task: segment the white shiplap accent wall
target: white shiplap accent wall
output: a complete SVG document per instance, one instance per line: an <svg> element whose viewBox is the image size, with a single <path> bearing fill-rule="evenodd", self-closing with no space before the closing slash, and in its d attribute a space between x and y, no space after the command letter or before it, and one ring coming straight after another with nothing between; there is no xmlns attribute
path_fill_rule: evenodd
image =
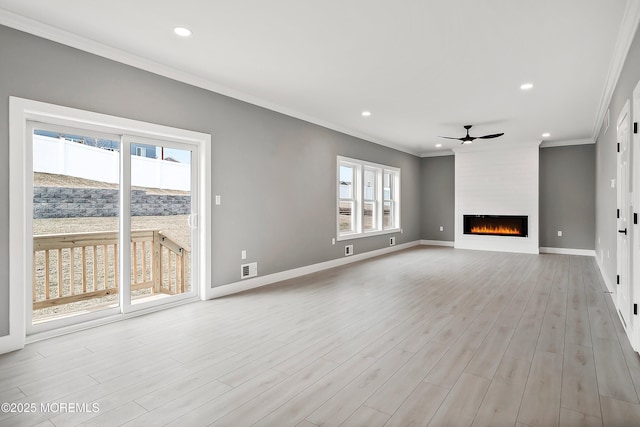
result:
<svg viewBox="0 0 640 427"><path fill-rule="evenodd" d="M528 253L539 253L538 209L539 203L539 142L518 144L508 148L489 145L479 146L462 146L455 150L455 248ZM464 214L509 215L527 215L529 219L528 230L529 234L527 238L520 237L467 235L463 234L463 218Z"/></svg>

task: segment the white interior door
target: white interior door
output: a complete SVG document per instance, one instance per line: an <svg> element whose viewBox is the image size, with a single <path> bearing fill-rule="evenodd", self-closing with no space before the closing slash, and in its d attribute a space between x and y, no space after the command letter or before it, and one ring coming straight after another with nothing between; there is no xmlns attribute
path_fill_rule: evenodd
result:
<svg viewBox="0 0 640 427"><path fill-rule="evenodd" d="M617 204L618 208L617 229L617 272L618 276L617 307L628 335L631 339L633 327L631 315L632 311L631 267L630 260L631 253L630 236L631 196L629 189L630 179L630 115L628 101L618 119L617 128L617 142L618 146L617 163Z"/></svg>
<svg viewBox="0 0 640 427"><path fill-rule="evenodd" d="M637 261L632 263L632 286L632 304L637 304L636 295L640 294L640 261L640 225L637 217L640 204L640 149L638 149L640 142L640 134L635 131L632 135L631 153L632 157L631 172L632 214L630 228L631 232L632 248L631 259ZM640 82L633 91L633 123L640 123ZM637 351L640 349L640 329L638 316L634 316L633 328L634 332L631 342L633 348Z"/></svg>

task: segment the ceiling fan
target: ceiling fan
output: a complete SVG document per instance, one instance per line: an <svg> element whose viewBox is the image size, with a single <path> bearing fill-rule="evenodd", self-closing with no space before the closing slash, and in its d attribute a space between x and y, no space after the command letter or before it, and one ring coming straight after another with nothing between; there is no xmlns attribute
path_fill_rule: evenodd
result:
<svg viewBox="0 0 640 427"><path fill-rule="evenodd" d="M504 135L504 133L500 133L481 136L477 137L473 137L469 135L469 129L473 126L471 125L465 125L464 127L466 130L466 136L465 136L461 138L452 137L440 136L442 138L459 140L462 141L462 144L467 144L471 143L476 139L490 139L499 137L503 135Z"/></svg>

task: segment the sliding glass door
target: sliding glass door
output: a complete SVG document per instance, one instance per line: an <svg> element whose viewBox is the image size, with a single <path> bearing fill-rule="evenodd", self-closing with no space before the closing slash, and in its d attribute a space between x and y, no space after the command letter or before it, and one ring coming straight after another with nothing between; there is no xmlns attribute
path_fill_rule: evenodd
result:
<svg viewBox="0 0 640 427"><path fill-rule="evenodd" d="M121 211L119 204L120 184L119 167L120 136L64 127L35 123L30 127L32 155L33 183L32 188L33 214L31 224L33 237L31 298L27 308L32 326L48 329L47 324L67 324L70 318L90 319L120 312L120 302L118 295L120 276L119 250L120 240L119 226Z"/></svg>
<svg viewBox="0 0 640 427"><path fill-rule="evenodd" d="M124 226L130 231L131 255L123 254L125 258L131 260L130 291L129 297L132 308L195 296L192 278L194 254L196 247L197 211L196 184L197 158L194 154L196 147L180 144L137 137L125 137L124 141L128 151L130 175L129 192L129 224Z"/></svg>
<svg viewBox="0 0 640 427"><path fill-rule="evenodd" d="M32 154L32 217L29 223L33 234L32 251L33 278L27 298L27 331L31 333L52 329L155 306L197 296L197 288L193 285L197 271L198 248L197 235L197 146L181 142L127 136L39 123L30 123L29 130Z"/></svg>

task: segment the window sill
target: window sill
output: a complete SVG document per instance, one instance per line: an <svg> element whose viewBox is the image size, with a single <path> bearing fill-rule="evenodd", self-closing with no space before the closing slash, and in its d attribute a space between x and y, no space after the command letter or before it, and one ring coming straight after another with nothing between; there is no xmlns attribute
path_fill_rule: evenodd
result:
<svg viewBox="0 0 640 427"><path fill-rule="evenodd" d="M393 229L389 229L380 231L376 231L360 233L348 234L340 235L335 239L338 241L343 241L364 238L397 233L401 233L404 231L400 228L395 228Z"/></svg>

